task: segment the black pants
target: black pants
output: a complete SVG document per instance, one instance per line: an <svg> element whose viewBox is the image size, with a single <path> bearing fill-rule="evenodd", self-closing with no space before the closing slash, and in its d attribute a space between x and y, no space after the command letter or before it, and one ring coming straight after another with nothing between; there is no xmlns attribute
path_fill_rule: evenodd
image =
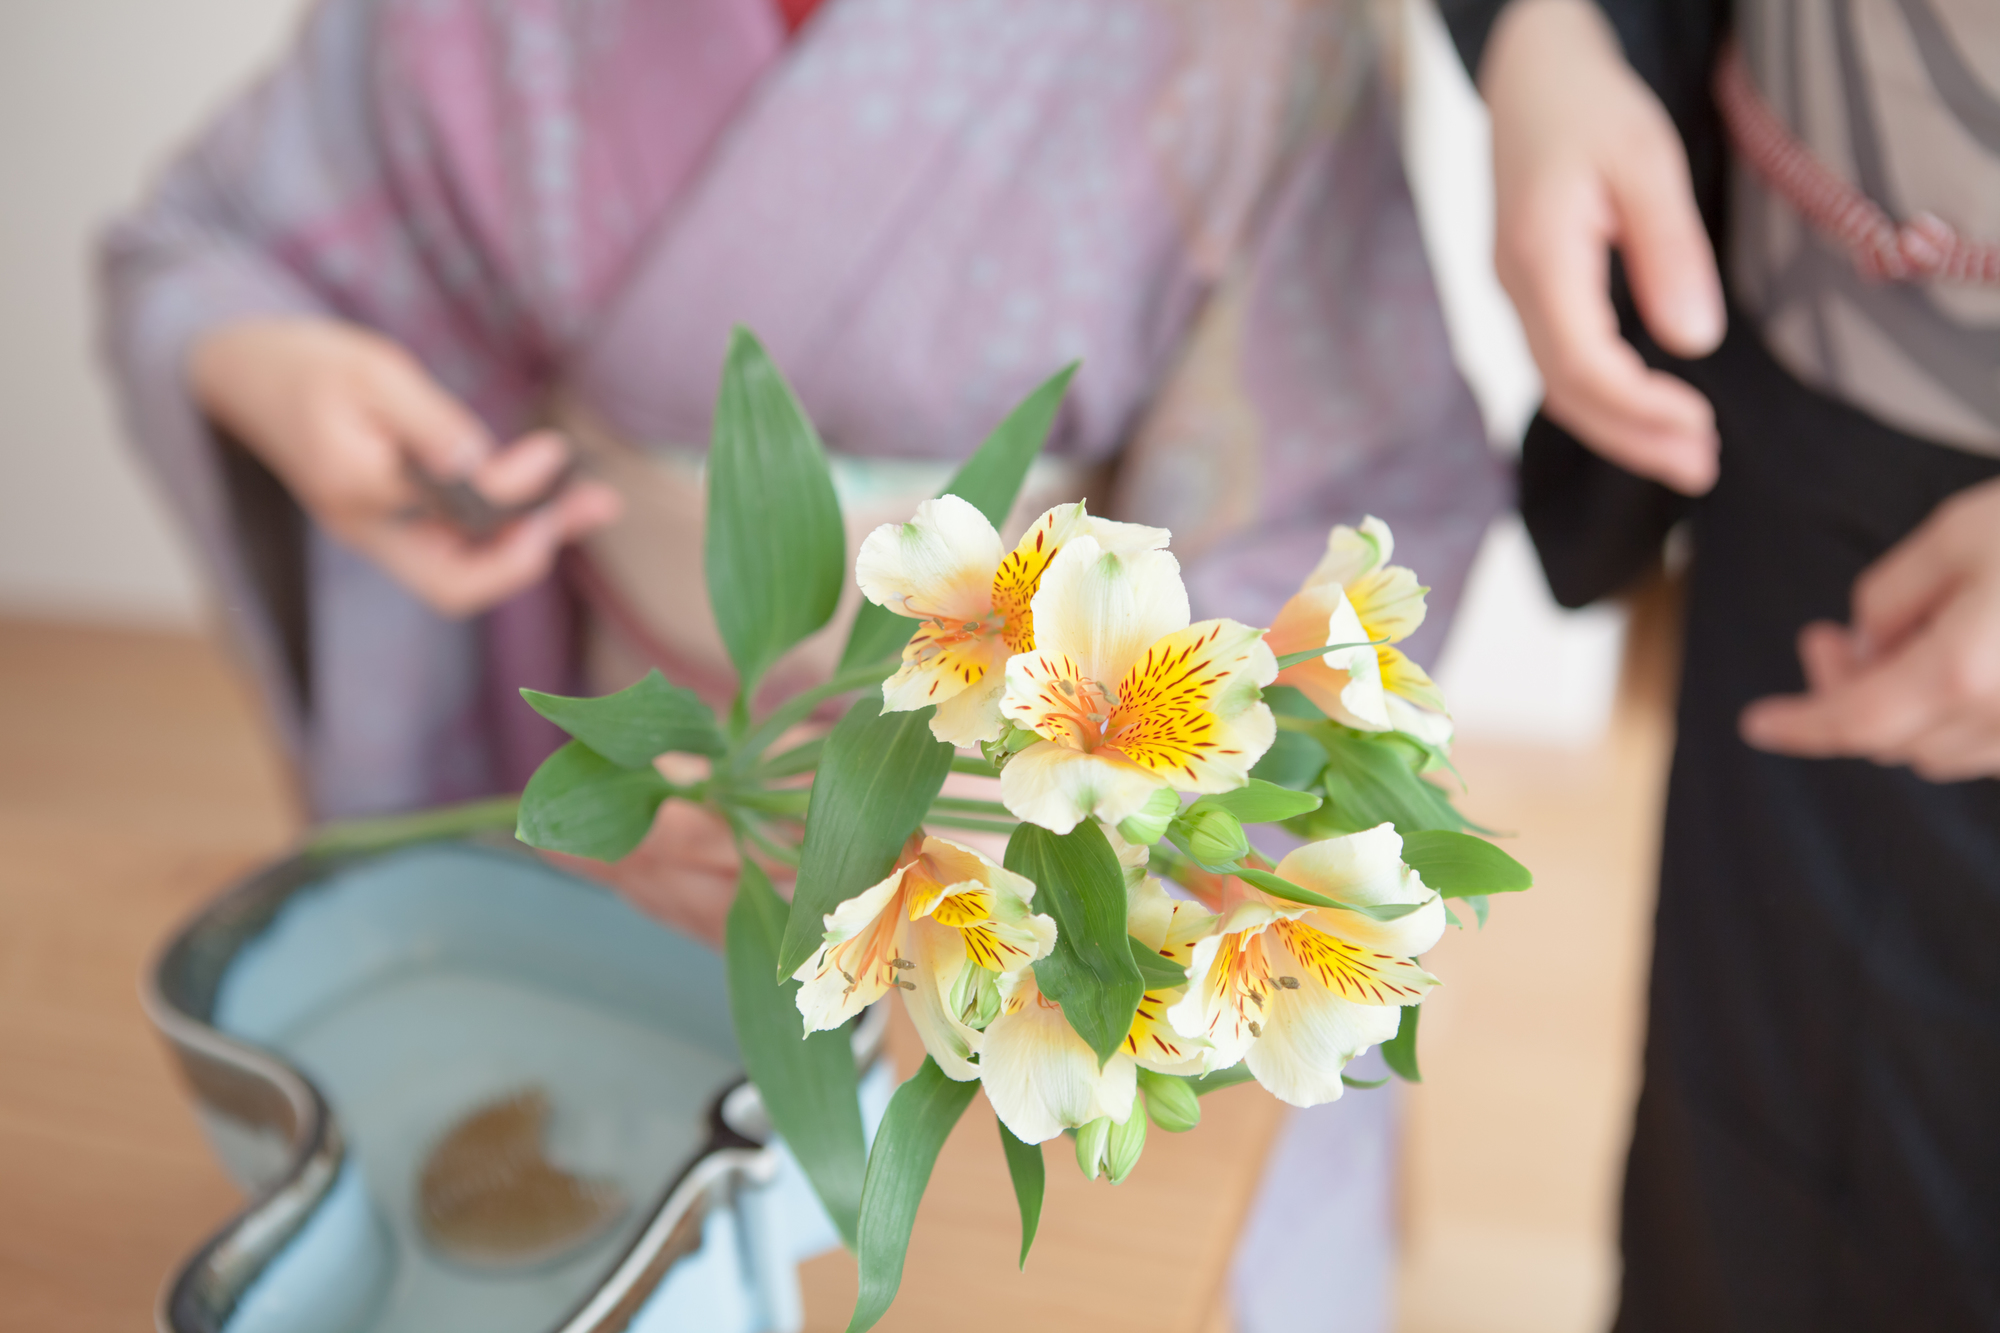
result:
<svg viewBox="0 0 2000 1333"><path fill-rule="evenodd" d="M1677 368L1715 401L1723 442L1721 482L1696 509L1684 677L1666 823L1644 1075L1625 1187L1620 1333L1788 1333L1792 1330L2000 1330L2000 781L1937 785L1862 761L1807 761L1763 755L1738 740L1736 716L1755 697L1803 687L1794 636L1812 618L1846 619L1854 578L1952 493L2000 474L2000 464L1899 434L1800 386L1747 334L1736 331L1715 358Z"/></svg>

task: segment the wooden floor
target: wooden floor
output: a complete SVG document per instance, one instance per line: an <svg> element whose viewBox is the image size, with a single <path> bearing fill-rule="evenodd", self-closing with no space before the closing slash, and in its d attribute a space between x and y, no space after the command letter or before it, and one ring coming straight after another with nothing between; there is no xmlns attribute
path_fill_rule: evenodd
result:
<svg viewBox="0 0 2000 1333"><path fill-rule="evenodd" d="M137 979L152 948L174 922L231 877L282 850L297 825L283 782L245 696L209 647L190 637L0 621L0 1328L59 1333L145 1328L161 1277L240 1203L210 1157L136 1002ZM1610 1241L1616 1174L1633 1087L1650 875L1665 738L1653 689L1641 689L1607 744L1582 754L1465 742L1458 753L1477 819L1520 834L1512 849L1539 872L1538 890L1498 904L1486 930L1454 933L1428 960L1447 985L1426 1004L1423 1087L1409 1091L1400 1328L1405 1333L1580 1333L1603 1326L1615 1264ZM1211 1097L1202 1128L1183 1136L1152 1135L1143 1169L1122 1187L1085 1183L1065 1153L1053 1152L1042 1234L1026 1275L1013 1272L1016 1222L990 1116L979 1103L947 1147L919 1220L908 1284L883 1329L1076 1329L1203 1333L1228 1327L1219 1294L1227 1256L1279 1112L1251 1087ZM851 1263L833 1256L806 1273L812 1329L840 1329L853 1288Z"/></svg>

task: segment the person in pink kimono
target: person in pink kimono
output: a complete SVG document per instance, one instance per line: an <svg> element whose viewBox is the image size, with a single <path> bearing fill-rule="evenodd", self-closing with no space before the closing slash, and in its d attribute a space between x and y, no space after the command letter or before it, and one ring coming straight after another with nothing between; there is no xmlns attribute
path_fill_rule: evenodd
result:
<svg viewBox="0 0 2000 1333"><path fill-rule="evenodd" d="M389 812L518 788L557 740L516 691L617 687L650 660L702 688L715 665L699 595L698 462L729 327L757 330L827 438L844 504L856 513L912 508L1022 395L1066 362L1083 361L1031 491L1173 530L1196 613L1267 621L1316 559L1331 523L1379 514L1433 588L1420 654L1435 649L1481 537L1508 490L1450 354L1396 149L1394 114L1364 5L1325 0L827 0L322 0L281 66L215 122L103 244L104 340L132 434L196 536L228 624L316 818ZM1379 1328L1385 1317L1391 1099L1378 1094L1299 1115L1281 1140L1237 1275L1239 1328ZM661 831L613 877L650 909L699 927L733 881L733 857L673 802ZM585 452L585 473L483 543L426 514L417 477L467 482L503 508L536 500L566 467L567 437ZM1336 1251L1357 1268L1339 1311L1314 1298ZM1262 1279L1293 1266L1311 1285Z"/></svg>

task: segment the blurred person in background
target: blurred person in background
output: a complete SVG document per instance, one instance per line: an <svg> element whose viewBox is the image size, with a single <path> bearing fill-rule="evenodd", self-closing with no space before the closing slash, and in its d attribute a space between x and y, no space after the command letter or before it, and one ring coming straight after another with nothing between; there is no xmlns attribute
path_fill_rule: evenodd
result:
<svg viewBox="0 0 2000 1333"><path fill-rule="evenodd" d="M1447 17L1493 111L1500 269L1546 381L1546 400L1523 451L1522 502L1558 596L1577 605L1617 588L1657 556L1668 524L1693 516L1685 665L1666 822L1644 1073L1626 1179L1620 1331L2000 1329L2000 782L2000 430L2000 7L1989 0L1447 0Z"/></svg>
<svg viewBox="0 0 2000 1333"><path fill-rule="evenodd" d="M316 817L354 817L518 789L558 739L515 692L618 688L652 664L715 699L732 688L700 579L701 451L730 326L760 334L826 437L851 532L908 515L1026 391L1072 359L1084 362L1022 510L1088 495L1098 511L1171 528L1195 606L1270 617L1320 555L1330 523L1379 514L1434 587L1422 651L1434 650L1504 484L1450 355L1397 153L1392 102L1364 5L1333 0L933 0L596 0L324 0L281 67L222 116L104 243L104 335L132 432L195 533L222 606ZM1393 1100L1378 1095L1295 1117L1280 1142L1238 1263L1239 1329L1385 1327ZM608 876L650 911L713 936L734 885L727 834L700 810L670 801L652 838ZM498 507L527 510L484 542L425 510L422 480L467 483ZM779 673L792 689L825 670L825 635ZM587 465L567 484L568 437Z"/></svg>

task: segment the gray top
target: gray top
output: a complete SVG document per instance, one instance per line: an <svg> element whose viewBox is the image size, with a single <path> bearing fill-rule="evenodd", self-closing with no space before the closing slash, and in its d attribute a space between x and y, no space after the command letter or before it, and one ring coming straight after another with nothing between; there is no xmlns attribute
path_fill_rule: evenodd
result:
<svg viewBox="0 0 2000 1333"><path fill-rule="evenodd" d="M2000 5L1990 0L1742 0L1737 27L1749 73L1769 107L1825 169L1861 191L1899 225L1932 213L1970 242L2000 243ZM1773 194L1749 167L1739 165L1731 217L1733 287L1775 356L1803 381L1903 430L1978 453L2000 455L2000 285L1938 279L1899 281L1865 277L1840 245L1805 223L1790 202Z"/></svg>

